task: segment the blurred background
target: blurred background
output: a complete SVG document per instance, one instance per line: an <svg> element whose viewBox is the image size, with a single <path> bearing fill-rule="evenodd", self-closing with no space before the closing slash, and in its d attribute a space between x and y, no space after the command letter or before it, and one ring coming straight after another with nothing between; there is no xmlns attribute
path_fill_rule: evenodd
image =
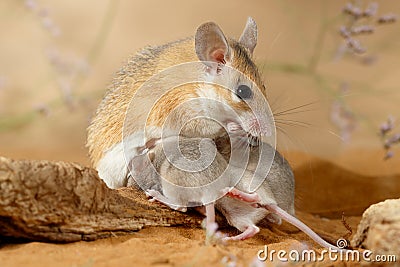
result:
<svg viewBox="0 0 400 267"><path fill-rule="evenodd" d="M311 155L329 159L347 168L370 174L399 170L400 152L399 146L400 118L400 23L396 21L400 10L400 1L255 0L251 1L238 0L222 1L205 0L201 1L112 0L68 1L33 0L1 0L0 5L0 155L20 159L40 159L73 161L89 165L85 143L87 126L111 79L128 55L147 45L156 45L193 35L200 24L206 21L217 22L227 36L238 38L243 30L247 17L252 16L258 24L259 38L255 53L255 59L263 73L273 111L280 114L278 145L295 165L300 164Z"/></svg>

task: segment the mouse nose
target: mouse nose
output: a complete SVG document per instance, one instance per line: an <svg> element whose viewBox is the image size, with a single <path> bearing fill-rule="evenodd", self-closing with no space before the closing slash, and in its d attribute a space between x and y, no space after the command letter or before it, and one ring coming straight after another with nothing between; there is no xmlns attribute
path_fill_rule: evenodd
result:
<svg viewBox="0 0 400 267"><path fill-rule="evenodd" d="M257 117L251 121L250 127L250 134L254 136L270 136L272 135L274 131L273 130L274 125L270 121L263 117Z"/></svg>

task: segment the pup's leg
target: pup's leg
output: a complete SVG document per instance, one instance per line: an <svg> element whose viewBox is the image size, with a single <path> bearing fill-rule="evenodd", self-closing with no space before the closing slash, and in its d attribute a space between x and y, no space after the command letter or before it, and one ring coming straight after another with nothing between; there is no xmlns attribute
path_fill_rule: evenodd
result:
<svg viewBox="0 0 400 267"><path fill-rule="evenodd" d="M247 226L247 227L241 234L234 236L229 237L225 237L224 240L233 240L235 241L240 240L244 240L252 237L257 234L260 230L256 225L252 224L251 224Z"/></svg>
<svg viewBox="0 0 400 267"><path fill-rule="evenodd" d="M253 207L246 202L242 200L242 197L238 199L232 198L226 196L216 201L217 208L226 218L229 224L233 226L241 232L241 233L235 236L225 237L224 240L244 240L252 237L257 234L260 230L256 225L259 219L263 218L268 212L263 209L258 209ZM250 201L254 200L252 195L245 195L245 199Z"/></svg>
<svg viewBox="0 0 400 267"><path fill-rule="evenodd" d="M231 188L227 188L223 191L226 192L226 196L228 196L232 198L238 199L248 203L252 203L256 204L260 202L261 200L257 193L247 193L239 190L235 188L229 189Z"/></svg>
<svg viewBox="0 0 400 267"><path fill-rule="evenodd" d="M149 201L152 202L156 200L171 208L172 209L183 212L186 212L188 208L175 205L169 204L169 199L156 190L155 190L150 189L146 191L146 195L150 197Z"/></svg>
<svg viewBox="0 0 400 267"><path fill-rule="evenodd" d="M206 211L206 229L207 235L211 234L213 226L215 223L215 206L213 202L209 204L208 203L205 207Z"/></svg>
<svg viewBox="0 0 400 267"><path fill-rule="evenodd" d="M253 200L257 199L257 193L253 193L256 195L249 198L249 194L236 189L235 193L231 195L227 194L230 196L237 199L254 204L253 206L257 206L261 208L265 208L267 210L272 214L278 215L278 216L299 229L306 234L311 238L318 244L326 248L330 248L338 251L342 251L343 249L337 247L327 242L323 239L310 228L298 219L288 213L282 209L276 204L265 204L255 203Z"/></svg>

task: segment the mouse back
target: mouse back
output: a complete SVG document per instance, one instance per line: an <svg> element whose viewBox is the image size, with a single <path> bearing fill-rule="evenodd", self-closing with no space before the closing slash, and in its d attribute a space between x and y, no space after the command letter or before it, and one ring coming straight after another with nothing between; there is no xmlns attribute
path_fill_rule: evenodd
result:
<svg viewBox="0 0 400 267"><path fill-rule="evenodd" d="M211 139L203 138L193 138L179 137L179 149L172 151L168 149L168 142L156 146L152 163L155 168L159 173L162 194L172 202L170 203L179 206L197 206L204 205L217 199L223 189L230 186L230 180L221 177L228 165L225 160L216 150L214 154L214 143Z"/></svg>
<svg viewBox="0 0 400 267"><path fill-rule="evenodd" d="M286 159L276 150L273 163L266 179L260 187L268 186L273 193L276 201L279 207L288 212L289 214L294 215L295 211L294 209L295 187L295 181L292 169Z"/></svg>

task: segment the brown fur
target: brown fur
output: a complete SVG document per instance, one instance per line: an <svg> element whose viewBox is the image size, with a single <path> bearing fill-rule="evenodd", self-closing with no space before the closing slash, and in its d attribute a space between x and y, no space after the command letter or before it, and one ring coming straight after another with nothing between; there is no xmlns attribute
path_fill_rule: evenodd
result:
<svg viewBox="0 0 400 267"><path fill-rule="evenodd" d="M145 48L129 58L126 63L117 73L108 89L106 94L98 108L94 117L88 129L88 139L87 144L92 164L96 167L99 161L103 156L105 151L111 148L116 144L122 141L123 129L126 111L133 96L143 83L154 75L167 68L181 63L198 61L195 51L193 38L185 39L159 46ZM186 85L179 89L168 93L154 106L148 120L149 125L161 126L169 112L184 100L197 96L193 85ZM242 72L248 77L255 82L265 95L265 89L256 66L252 61L248 51L240 44L237 41L230 39L229 44L233 49L233 59L232 66ZM233 102L230 91L219 88L217 93L224 97L233 108L237 108L243 110L248 110L247 104L240 102Z"/></svg>
<svg viewBox="0 0 400 267"><path fill-rule="evenodd" d="M156 126L161 127L164 123L170 113L180 104L190 99L197 97L197 95L195 92L196 89L194 84L185 85L175 88L168 92L160 99L155 104L152 108L147 121L148 125ZM181 116L185 116L187 114L180 114Z"/></svg>

